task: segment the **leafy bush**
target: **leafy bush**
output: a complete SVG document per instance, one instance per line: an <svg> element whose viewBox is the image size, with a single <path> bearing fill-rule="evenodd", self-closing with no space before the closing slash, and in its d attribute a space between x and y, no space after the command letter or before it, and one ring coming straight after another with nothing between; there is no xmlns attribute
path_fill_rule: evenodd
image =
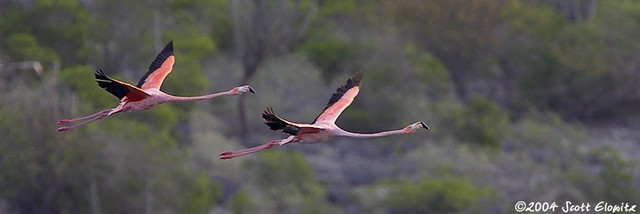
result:
<svg viewBox="0 0 640 214"><path fill-rule="evenodd" d="M436 131L437 133L458 137L461 141L472 143L491 148L496 148L500 146L503 139L508 133L508 127L509 123L507 114L503 112L497 104L487 99L480 97L472 97L468 102L466 107L457 102L452 100L445 100L440 102L435 105L435 111L441 115L440 122L442 131Z"/></svg>
<svg viewBox="0 0 640 214"><path fill-rule="evenodd" d="M44 66L48 66L52 65L54 61L59 61L59 57L54 50L40 45L36 37L31 34L27 33L17 33L9 36L6 41L7 51L12 55L18 59L15 59L20 61L27 60L33 60L40 61Z"/></svg>
<svg viewBox="0 0 640 214"><path fill-rule="evenodd" d="M449 72L441 60L440 60L429 52L422 52L413 44L409 44L405 46L405 51L409 60L413 65L418 77L421 79L428 88L427 93L432 97L442 97L448 95L451 84L449 78Z"/></svg>
<svg viewBox="0 0 640 214"><path fill-rule="evenodd" d="M114 108L118 103L118 98L112 95L104 89L100 88L94 80L94 73L97 68L87 65L78 65L62 69L60 78L64 85L70 86L78 95L82 104L81 109L85 106L89 108L86 113L98 111L98 108ZM106 70L106 74L113 78L118 78L119 76Z"/></svg>
<svg viewBox="0 0 640 214"><path fill-rule="evenodd" d="M333 36L326 36L318 35L308 40L299 47L298 51L307 55L308 59L321 68L327 82L333 78L337 74L345 67L347 62L351 61L356 56L357 45Z"/></svg>
<svg viewBox="0 0 640 214"><path fill-rule="evenodd" d="M232 197L231 202L231 209L234 214L250 213L254 213L252 212L253 210L251 206L250 207L251 198L248 192L238 192Z"/></svg>
<svg viewBox="0 0 640 214"><path fill-rule="evenodd" d="M265 195L268 200L267 204L272 204L275 212L282 213L324 213L330 208L325 199L325 191L315 178L310 164L306 160L302 154L297 152L265 151L262 155L261 161L251 168L257 169L255 176L258 187L262 189Z"/></svg>
<svg viewBox="0 0 640 214"><path fill-rule="evenodd" d="M596 16L588 22L573 24L567 22L558 14L553 15L551 9L522 10L523 3L514 4L519 1L511 1L509 8L514 10L513 15L507 15L514 27L520 30L534 42L526 48L528 54L526 62L527 66L522 66L520 70L524 71L518 84L520 99L525 104L531 104L542 109L556 111L566 118L579 119L597 119L623 116L632 111L629 107L640 101L638 93L627 93L638 89L632 67L637 67L637 58L627 58L635 49L629 47L636 47L640 31L630 26L637 26L637 20L640 4L632 1L604 2L598 5L598 14L610 14Z"/></svg>
<svg viewBox="0 0 640 214"><path fill-rule="evenodd" d="M604 146L593 151L589 156L589 160L588 161L597 166L600 166L600 170L598 174L601 180L600 187L596 192L592 193L593 199L599 200L604 199L612 203L619 203L633 201L637 201L637 194L634 190L634 179L629 168L629 163L622 158L616 149L610 146Z"/></svg>
<svg viewBox="0 0 640 214"><path fill-rule="evenodd" d="M479 198L490 194L491 190L487 188L479 188L473 185L466 180L454 178L446 179L425 180L416 184L406 182L398 184L392 191L388 197L387 201L390 213L458 213L464 210L472 204Z"/></svg>
<svg viewBox="0 0 640 214"><path fill-rule="evenodd" d="M203 173L198 176L194 185L188 194L189 196L188 208L187 213L207 213L208 210L211 209L213 204L216 204L216 200L220 198L222 194L222 188L216 183L211 183L210 179L207 175Z"/></svg>

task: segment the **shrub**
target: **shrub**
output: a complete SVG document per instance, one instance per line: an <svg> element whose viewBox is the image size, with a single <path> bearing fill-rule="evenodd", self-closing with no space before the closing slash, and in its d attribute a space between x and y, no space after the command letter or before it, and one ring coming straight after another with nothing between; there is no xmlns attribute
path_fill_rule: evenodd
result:
<svg viewBox="0 0 640 214"><path fill-rule="evenodd" d="M311 166L301 153L295 152L266 151L261 154L261 161L253 167L256 171L255 177L256 183L265 195L267 199L262 207L268 204L275 206L273 211L277 213L326 213L329 206L326 201L325 190L315 178Z"/></svg>
<svg viewBox="0 0 640 214"><path fill-rule="evenodd" d="M448 129L439 132L448 135L452 135L462 141L472 143L491 148L496 148L500 146L503 139L508 133L508 125L509 123L507 114L503 112L497 104L491 101L481 97L472 97L468 102L466 107L455 101L450 100L442 101L436 104L435 111L440 114L441 129Z"/></svg>
<svg viewBox="0 0 640 214"><path fill-rule="evenodd" d="M307 56L309 60L322 69L323 75L327 82L337 74L345 67L347 63L355 57L357 49L357 45L332 36L319 35L310 39L301 45L298 51L303 53Z"/></svg>
<svg viewBox="0 0 640 214"><path fill-rule="evenodd" d="M479 198L490 194L491 190L487 188L478 188L466 180L462 179L451 178L447 179L425 180L417 184L409 183L401 183L397 185L387 198L390 213L458 213L464 210L472 204Z"/></svg>
<svg viewBox="0 0 640 214"><path fill-rule="evenodd" d="M610 146L604 146L594 151L590 155L590 162L602 166L599 175L602 180L601 196L593 199L603 198L612 203L619 203L638 200L634 188L634 178L630 171L628 162L621 157L617 150Z"/></svg>

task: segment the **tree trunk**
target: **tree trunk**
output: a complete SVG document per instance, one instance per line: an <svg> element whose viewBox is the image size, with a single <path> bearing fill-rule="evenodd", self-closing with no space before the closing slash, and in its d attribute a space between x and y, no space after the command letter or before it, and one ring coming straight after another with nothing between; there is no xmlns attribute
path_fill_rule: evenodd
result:
<svg viewBox="0 0 640 214"><path fill-rule="evenodd" d="M582 22L590 20L593 16L596 6L596 0L552 0L551 5L558 11L565 16L568 21L575 23Z"/></svg>
<svg viewBox="0 0 640 214"><path fill-rule="evenodd" d="M161 18L160 14L158 10L154 10L153 15L154 15L153 22L153 26L154 50L155 52L159 52L163 49L163 44L161 36L162 29L160 28L162 27L161 22Z"/></svg>
<svg viewBox="0 0 640 214"><path fill-rule="evenodd" d="M499 83L501 87L504 92L504 96L500 98L501 104L512 110L515 108L514 103L514 93L515 87L514 85L516 80L517 72L503 56L498 56L497 61L501 71L501 74L499 78Z"/></svg>
<svg viewBox="0 0 640 214"><path fill-rule="evenodd" d="M302 3L301 1L292 2L291 6L287 0L282 0L276 4L270 4L268 1L258 0L252 1L230 1L230 10L232 21L233 33L236 56L245 70L240 84L248 84L253 76L257 71L260 65L269 55L281 52L288 51L288 47L299 42L303 38L303 34L307 31L317 7L318 0L313 0L309 8L306 13L301 13ZM239 132L242 143L248 146L252 144L248 142L251 134L247 123L245 109L245 97L241 96L238 100L238 114ZM240 7L243 2L246 7Z"/></svg>
<svg viewBox="0 0 640 214"><path fill-rule="evenodd" d="M246 146L252 146L252 143L249 142L251 134L251 132L248 127L246 117L245 96L240 96L238 100L238 114L240 130L239 132L242 143ZM253 75L256 71L259 64L257 61L256 63L252 64L245 68L245 71L242 79L241 84L248 84Z"/></svg>
<svg viewBox="0 0 640 214"><path fill-rule="evenodd" d="M143 177L144 187L144 213L146 214L150 214L154 213L153 210L153 195L151 187L151 183L150 178L148 174L148 169L145 169Z"/></svg>
<svg viewBox="0 0 640 214"><path fill-rule="evenodd" d="M95 181L95 177L93 176L91 176L90 181L90 185L89 189L90 193L90 201L91 213L95 214L99 214L101 213L97 185Z"/></svg>
<svg viewBox="0 0 640 214"><path fill-rule="evenodd" d="M240 133L241 142L246 146L250 146L250 143L248 142L250 138L250 132L247 125L245 109L245 99L244 101L245 96L240 96L238 99L238 115L240 130L239 135ZM248 77L245 72L245 74L243 77L242 84L246 84L248 81Z"/></svg>
<svg viewBox="0 0 640 214"><path fill-rule="evenodd" d="M466 73L467 75L467 71L466 66L460 65L460 62L452 61L454 62L447 63L444 65L451 69L450 70L449 74L453 84L454 93L456 94L458 98L464 102L468 101L468 94L465 83L466 83L465 78Z"/></svg>

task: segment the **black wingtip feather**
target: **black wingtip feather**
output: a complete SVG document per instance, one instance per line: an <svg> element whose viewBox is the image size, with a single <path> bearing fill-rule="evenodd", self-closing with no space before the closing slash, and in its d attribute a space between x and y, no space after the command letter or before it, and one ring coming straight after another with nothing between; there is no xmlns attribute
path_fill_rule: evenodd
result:
<svg viewBox="0 0 640 214"><path fill-rule="evenodd" d="M429 126L425 123L421 121L420 122L423 127L424 128L428 130L429 130Z"/></svg>
<svg viewBox="0 0 640 214"><path fill-rule="evenodd" d="M267 107L267 109L263 112L262 117L266 120L265 124L270 127L271 130L282 130L282 131L291 135L295 135L298 133L299 129L298 127L288 125L285 121L276 116L271 107Z"/></svg>
<svg viewBox="0 0 640 214"><path fill-rule="evenodd" d="M174 55L173 42L172 40L167 43L167 44L162 50L156 57L152 63L150 64L148 72L140 79L137 85L137 87L141 88L143 84L144 84L147 77L156 70L161 67L162 64L166 61L168 57Z"/></svg>
<svg viewBox="0 0 640 214"><path fill-rule="evenodd" d="M129 89L125 86L107 76L101 69L97 69L95 73L95 79L99 86L120 99L122 99L129 91Z"/></svg>
<svg viewBox="0 0 640 214"><path fill-rule="evenodd" d="M337 88L335 93L333 94L332 95L329 101L323 110L324 111L335 103L350 89L356 86L359 86L362 80L363 76L363 72L357 72L354 76L347 80L345 84ZM317 119L318 118L316 118L313 123L315 123Z"/></svg>
<svg viewBox="0 0 640 214"><path fill-rule="evenodd" d="M262 117L266 120L265 124L269 126L271 130L279 130L283 129L286 125L283 121L279 120L274 113L271 107L269 107L263 112Z"/></svg>
<svg viewBox="0 0 640 214"><path fill-rule="evenodd" d="M359 86L361 82L363 76L363 72L357 72L352 78L348 79L345 85L343 85L336 89L336 91L332 96L330 100L325 108L326 109L328 108L336 102L350 89L356 86Z"/></svg>

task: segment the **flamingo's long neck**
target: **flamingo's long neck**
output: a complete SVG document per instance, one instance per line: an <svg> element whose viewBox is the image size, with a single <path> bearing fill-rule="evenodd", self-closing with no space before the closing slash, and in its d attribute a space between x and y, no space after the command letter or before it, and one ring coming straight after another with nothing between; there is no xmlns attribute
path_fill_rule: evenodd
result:
<svg viewBox="0 0 640 214"><path fill-rule="evenodd" d="M211 94L200 96L185 97L179 96L168 95L167 98L166 102L173 102L190 101L201 100L210 99L221 96L230 95L234 95L233 91L231 89L230 91L222 92Z"/></svg>
<svg viewBox="0 0 640 214"><path fill-rule="evenodd" d="M380 132L376 133L354 133L345 131L341 131L338 135L339 136L349 137L358 138L369 138L382 137L392 135L402 134L406 134L401 128L400 130L396 130Z"/></svg>

